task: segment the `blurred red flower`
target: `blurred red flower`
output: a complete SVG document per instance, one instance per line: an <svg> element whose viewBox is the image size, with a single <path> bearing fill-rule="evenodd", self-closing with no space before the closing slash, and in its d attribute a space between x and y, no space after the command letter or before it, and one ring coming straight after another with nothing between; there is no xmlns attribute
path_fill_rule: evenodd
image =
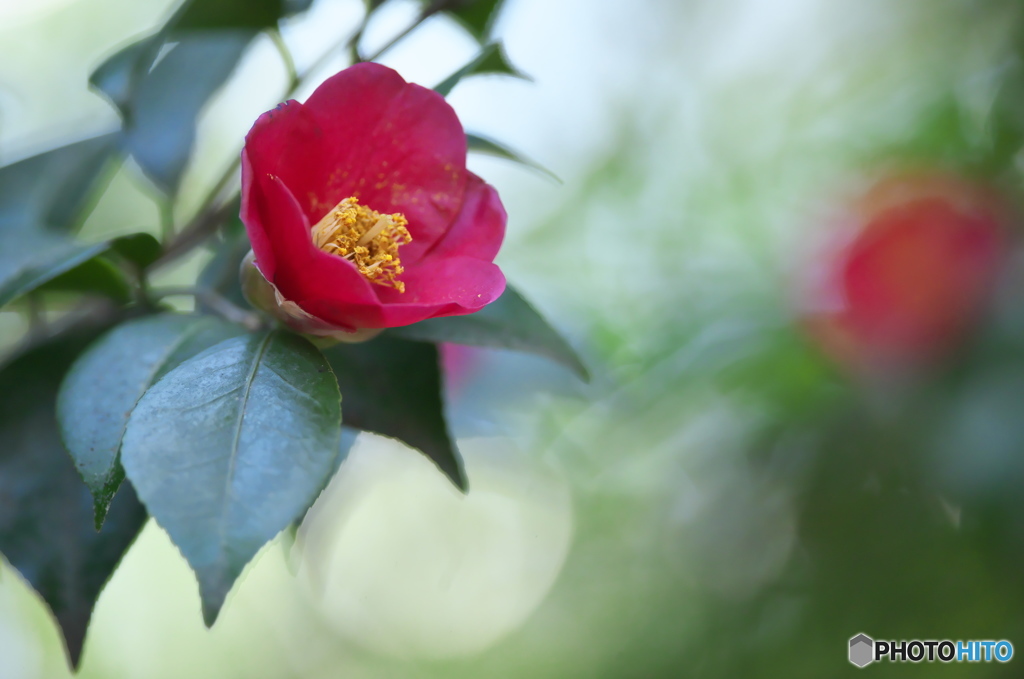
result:
<svg viewBox="0 0 1024 679"><path fill-rule="evenodd" d="M435 92L404 81L395 71L375 63L360 63L334 75L315 90L304 105L291 100L260 116L247 136L242 156L242 218L252 245L260 285L273 291L263 306L297 330L314 335L341 335L362 330L406 325L434 317L473 313L500 296L506 279L493 262L505 233L506 215L495 189L467 170L465 133L452 108Z"/></svg>
<svg viewBox="0 0 1024 679"><path fill-rule="evenodd" d="M825 351L843 363L854 367L898 372L934 363L955 347L985 308L1005 253L1005 208L996 193L952 175L924 173L893 176L882 180L863 196L853 213L857 233L829 264L824 285L833 307L810 318L809 327Z"/></svg>

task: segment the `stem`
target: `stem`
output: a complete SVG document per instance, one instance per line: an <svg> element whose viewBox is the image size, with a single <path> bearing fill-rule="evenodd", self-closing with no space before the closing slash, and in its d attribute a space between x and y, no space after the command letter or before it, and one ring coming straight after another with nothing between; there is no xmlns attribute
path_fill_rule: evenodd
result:
<svg viewBox="0 0 1024 679"><path fill-rule="evenodd" d="M375 61L399 42L406 37L422 24L432 13L423 12L414 22L401 32L395 36L373 54L364 58L360 57L357 61Z"/></svg>
<svg viewBox="0 0 1024 679"><path fill-rule="evenodd" d="M161 201L159 207L159 214L161 234L165 243L171 240L174 234L174 209L173 202L169 197Z"/></svg>
<svg viewBox="0 0 1024 679"><path fill-rule="evenodd" d="M44 312L45 312L40 295L39 291L34 291L27 296L27 311L29 326L28 336L33 339L38 339L45 333L46 327Z"/></svg>
<svg viewBox="0 0 1024 679"><path fill-rule="evenodd" d="M298 74L292 53L283 38L280 32L277 28L273 28L268 31L268 34L278 51L286 70L289 84L288 87L289 91L294 91L301 84L301 80Z"/></svg>
<svg viewBox="0 0 1024 679"><path fill-rule="evenodd" d="M235 200L230 200L215 208L206 207L166 246L163 256L150 268L158 268L178 258L209 237L217 227L221 225L237 208ZM237 166L233 164L232 173Z"/></svg>
<svg viewBox="0 0 1024 679"><path fill-rule="evenodd" d="M259 314L242 309L229 301L215 291L207 289L181 287L183 288L167 288L153 293L153 299L160 299L175 296L190 296L206 305L216 313L226 320L244 327L252 333L263 326L263 321Z"/></svg>

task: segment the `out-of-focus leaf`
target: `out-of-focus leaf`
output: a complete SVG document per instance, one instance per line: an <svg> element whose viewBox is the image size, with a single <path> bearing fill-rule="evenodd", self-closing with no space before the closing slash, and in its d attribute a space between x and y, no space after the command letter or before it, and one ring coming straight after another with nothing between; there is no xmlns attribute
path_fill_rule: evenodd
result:
<svg viewBox="0 0 1024 679"><path fill-rule="evenodd" d="M468 152L475 152L495 156L515 162L542 173L557 182L561 183L560 178L551 171L534 161L528 159L493 140L483 136L471 133L466 134Z"/></svg>
<svg viewBox="0 0 1024 679"><path fill-rule="evenodd" d="M58 231L69 231L80 223L83 209L105 175L104 168L115 156L118 149L118 135L114 133L99 136L48 151L0 168L0 232L16 231L22 233L28 230L48 228Z"/></svg>
<svg viewBox="0 0 1024 679"><path fill-rule="evenodd" d="M122 443L122 464L145 505L188 560L198 578L205 622L212 626L232 585L248 561L267 542L306 512L332 473L340 450L340 398L337 383L325 358L307 340L278 330L243 336L222 342L170 371L143 395L131 416Z"/></svg>
<svg viewBox="0 0 1024 679"><path fill-rule="evenodd" d="M387 331L386 335L427 342L447 342L485 347L508 349L538 354L552 359L568 367L584 380L589 379L587 370L574 350L514 288L507 286L505 291L499 299L474 314L433 319Z"/></svg>
<svg viewBox="0 0 1024 679"><path fill-rule="evenodd" d="M37 232L4 234L0 231L0 307L34 290L88 293L102 295L120 303L126 303L132 299L132 288L124 272L106 257L113 251L142 266L152 262L159 253L160 245L151 235L142 233L119 237L111 241L85 245L59 234Z"/></svg>
<svg viewBox="0 0 1024 679"><path fill-rule="evenodd" d="M122 113L127 114L133 92L138 83L145 77L157 56L163 43L163 34L157 34L139 40L123 48L108 58L90 74L89 84L104 94Z"/></svg>
<svg viewBox="0 0 1024 679"><path fill-rule="evenodd" d="M92 294L106 297L120 304L127 304L132 298L132 288L123 271L104 256L96 256L53 278L36 289L42 292L66 292Z"/></svg>
<svg viewBox="0 0 1024 679"><path fill-rule="evenodd" d="M225 234L224 239L219 245L214 256L199 275L198 288L212 291L240 308L249 308L249 304L242 292L239 274L242 261L252 247L243 229L237 229ZM200 310L207 308L205 304L199 299Z"/></svg>
<svg viewBox="0 0 1024 679"><path fill-rule="evenodd" d="M108 250L110 246L108 242L84 246L67 238L40 234L0 234L0 307L21 296L35 290Z"/></svg>
<svg viewBox="0 0 1024 679"><path fill-rule="evenodd" d="M132 93L126 121L126 136L128 149L148 177L164 192L172 194L176 191L191 154L196 132L195 127L198 115L209 99L224 83L232 73L254 34L250 30L194 32L180 35L168 51L137 84Z"/></svg>
<svg viewBox="0 0 1024 679"><path fill-rule="evenodd" d="M112 250L133 264L141 270L145 269L159 259L162 253L162 247L159 241L152 235L148 233L138 233L117 238L112 243Z"/></svg>
<svg viewBox="0 0 1024 679"><path fill-rule="evenodd" d="M71 664L77 666L91 613L99 593L146 520L145 510L128 487L111 507L109 518L100 533L93 529L91 497L62 445L54 413L55 401L62 375L91 337L75 336L48 343L28 352L0 370L0 494L0 551L48 604L62 630Z"/></svg>
<svg viewBox="0 0 1024 679"><path fill-rule="evenodd" d="M194 144L196 118L209 99L232 74L251 40L262 30L276 26L280 18L308 9L312 0L198 0L181 6L158 33L141 39L112 55L91 74L90 83L107 97L122 113L128 149L148 177L164 192L172 194L177 190Z"/></svg>
<svg viewBox="0 0 1024 679"><path fill-rule="evenodd" d="M138 319L118 326L91 345L74 364L64 379L57 402L57 413L63 440L86 484L93 493L97 529L102 525L110 504L125 475L118 456L130 414L144 393L165 374L187 359L224 340L242 334L241 327L210 317L173 315L168 314Z"/></svg>
<svg viewBox="0 0 1024 679"><path fill-rule="evenodd" d="M987 125L991 140L991 148L989 162L991 169L998 171L1009 167L1024 145L1024 65L1019 60L1003 75L1003 82L992 105Z"/></svg>
<svg viewBox="0 0 1024 679"><path fill-rule="evenodd" d="M490 36L493 26L504 0L433 0L428 6L426 12L431 13L442 11L453 17L459 23L481 44L485 43Z"/></svg>
<svg viewBox="0 0 1024 679"><path fill-rule="evenodd" d="M434 90L443 96L447 97L455 86L463 79L473 75L496 74L503 74L528 80L531 79L517 70L509 63L500 43L493 43L484 47L476 57L436 86Z"/></svg>
<svg viewBox="0 0 1024 679"><path fill-rule="evenodd" d="M193 0L183 10L170 26L175 31L222 29L251 29L260 30L276 27L281 18L306 11L312 5L312 0Z"/></svg>
<svg viewBox="0 0 1024 679"><path fill-rule="evenodd" d="M347 426L396 438L421 451L462 491L468 489L461 459L448 431L443 409L442 386L437 348L431 344L382 336L370 341L357 344L340 344L324 352L335 372L345 403L343 418Z"/></svg>

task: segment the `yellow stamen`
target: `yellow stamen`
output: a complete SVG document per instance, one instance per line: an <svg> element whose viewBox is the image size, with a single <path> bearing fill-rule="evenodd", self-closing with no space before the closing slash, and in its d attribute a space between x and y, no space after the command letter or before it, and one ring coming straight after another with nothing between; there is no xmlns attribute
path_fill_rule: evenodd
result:
<svg viewBox="0 0 1024 679"><path fill-rule="evenodd" d="M398 247L409 243L412 239L406 227L408 222L402 213L381 214L359 203L357 198L351 197L343 200L325 215L311 230L314 244L321 250L344 258L355 264L360 273L373 283L393 288L401 292L405 291L404 283L396 278L404 272L398 253Z"/></svg>

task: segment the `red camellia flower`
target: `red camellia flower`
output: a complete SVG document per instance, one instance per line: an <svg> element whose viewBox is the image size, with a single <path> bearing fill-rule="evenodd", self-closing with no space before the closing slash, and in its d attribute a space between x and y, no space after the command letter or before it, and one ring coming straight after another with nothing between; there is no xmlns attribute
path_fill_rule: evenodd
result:
<svg viewBox="0 0 1024 679"><path fill-rule="evenodd" d="M301 332L314 335L363 336L373 329L401 326L436 317L473 313L499 297L506 281L494 261L504 235L506 215L495 189L466 169L466 136L452 108L435 92L403 80L395 71L375 63L360 63L334 75L316 89L305 104L290 100L261 116L249 132L242 155L242 218L252 245L255 268L245 286L253 301Z"/></svg>
<svg viewBox="0 0 1024 679"><path fill-rule="evenodd" d="M853 367L899 372L932 363L953 348L984 309L1005 251L1004 226L1007 214L995 193L951 175L935 173L898 175L881 181L861 199L853 212L856 234L829 264L825 284L831 308L814 316L808 324L826 352Z"/></svg>

